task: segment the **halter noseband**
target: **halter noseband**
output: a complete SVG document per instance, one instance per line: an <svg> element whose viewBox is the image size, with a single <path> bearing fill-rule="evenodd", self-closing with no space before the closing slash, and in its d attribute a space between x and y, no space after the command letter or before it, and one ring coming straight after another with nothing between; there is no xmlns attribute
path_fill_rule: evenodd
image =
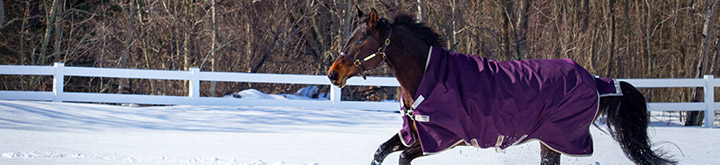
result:
<svg viewBox="0 0 720 165"><path fill-rule="evenodd" d="M392 34L392 30L393 30L392 26L390 24L389 26L387 22L385 23L389 28L389 32L386 38L385 38L383 46L379 47L376 53L371 54L362 59L358 59L351 57L348 55L344 54L344 52L341 52L341 56L347 58L351 61L353 61L353 64L360 69L360 73L358 75L366 79L365 73L364 73L366 70L364 66L363 67L363 63L372 59L378 56L378 55L382 57L383 59L381 63L385 61L386 59L386 55L385 51L387 47L390 43L390 38ZM378 66L380 65L379 63Z"/></svg>

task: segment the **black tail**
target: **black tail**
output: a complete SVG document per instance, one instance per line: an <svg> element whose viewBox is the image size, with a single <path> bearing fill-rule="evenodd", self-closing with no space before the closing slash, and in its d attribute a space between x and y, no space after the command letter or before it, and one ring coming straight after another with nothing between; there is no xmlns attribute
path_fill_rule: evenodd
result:
<svg viewBox="0 0 720 165"><path fill-rule="evenodd" d="M660 151L655 151L651 149L651 144L647 134L647 130L649 122L645 97L633 86L626 82L619 82L624 96L618 97L607 97L601 98L600 106L600 114L607 117L608 125L608 130L615 140L618 141L627 157L637 164L676 164L677 162L668 158Z"/></svg>

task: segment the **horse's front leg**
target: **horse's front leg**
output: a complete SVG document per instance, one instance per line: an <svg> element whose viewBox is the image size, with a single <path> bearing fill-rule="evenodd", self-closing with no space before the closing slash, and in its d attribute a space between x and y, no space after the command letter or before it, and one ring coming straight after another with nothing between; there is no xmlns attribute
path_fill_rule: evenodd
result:
<svg viewBox="0 0 720 165"><path fill-rule="evenodd" d="M402 143L399 135L395 133L395 135L381 145L379 147L375 153L374 155L374 159L371 164L372 165L380 165L387 156L388 155L394 152L407 149Z"/></svg>
<svg viewBox="0 0 720 165"><path fill-rule="evenodd" d="M560 163L561 158L561 154L555 151L554 151L544 144L543 143L539 143L541 144L541 164L544 165L559 165Z"/></svg>
<svg viewBox="0 0 720 165"><path fill-rule="evenodd" d="M399 161L399 165L410 165L412 160L419 157L424 156L424 154L422 151L421 147L416 142L416 144L411 146L403 151L400 155Z"/></svg>

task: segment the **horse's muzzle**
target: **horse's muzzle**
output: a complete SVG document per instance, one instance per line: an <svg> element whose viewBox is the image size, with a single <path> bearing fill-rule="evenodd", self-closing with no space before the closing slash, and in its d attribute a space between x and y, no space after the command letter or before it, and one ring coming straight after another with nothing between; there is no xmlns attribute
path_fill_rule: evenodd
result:
<svg viewBox="0 0 720 165"><path fill-rule="evenodd" d="M338 73L334 71L330 71L327 75L332 84L339 87L339 88L343 88L345 86L347 78L341 78Z"/></svg>
<svg viewBox="0 0 720 165"><path fill-rule="evenodd" d="M330 81L332 82L337 81L339 76L338 75L335 71L331 71L331 72L327 74L329 75L327 75Z"/></svg>

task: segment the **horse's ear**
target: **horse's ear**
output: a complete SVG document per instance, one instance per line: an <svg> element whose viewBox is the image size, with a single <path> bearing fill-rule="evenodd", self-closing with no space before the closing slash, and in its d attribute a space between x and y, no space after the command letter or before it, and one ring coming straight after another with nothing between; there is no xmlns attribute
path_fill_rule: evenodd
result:
<svg viewBox="0 0 720 165"><path fill-rule="evenodd" d="M377 24L378 20L377 11L373 8L371 11L371 12L368 19L368 27L374 28Z"/></svg>
<svg viewBox="0 0 720 165"><path fill-rule="evenodd" d="M357 15L358 21L364 14L358 6L356 5L355 7L357 11Z"/></svg>

